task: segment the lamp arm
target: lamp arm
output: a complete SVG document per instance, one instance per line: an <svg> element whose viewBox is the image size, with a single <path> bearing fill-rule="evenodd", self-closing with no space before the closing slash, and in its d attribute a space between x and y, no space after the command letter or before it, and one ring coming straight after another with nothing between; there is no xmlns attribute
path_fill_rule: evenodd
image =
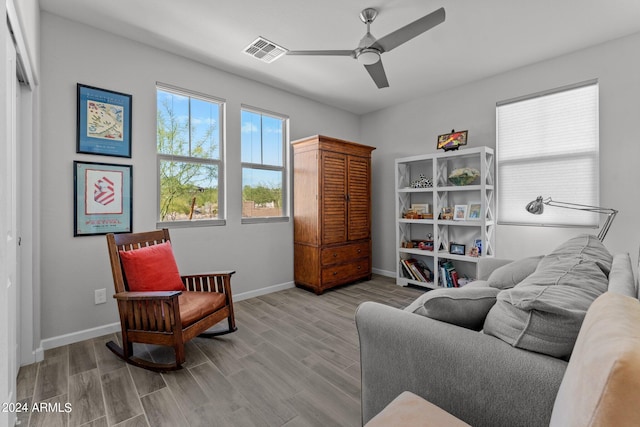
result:
<svg viewBox="0 0 640 427"><path fill-rule="evenodd" d="M566 202L562 202L554 201L550 198L542 202L546 205L570 209L585 211L594 212L604 214L614 215L618 213L618 211L614 209L600 207L588 205L578 204Z"/></svg>

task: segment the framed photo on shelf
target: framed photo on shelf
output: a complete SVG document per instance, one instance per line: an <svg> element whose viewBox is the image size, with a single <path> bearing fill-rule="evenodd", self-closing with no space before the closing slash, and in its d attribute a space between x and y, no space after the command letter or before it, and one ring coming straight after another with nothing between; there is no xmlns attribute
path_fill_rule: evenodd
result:
<svg viewBox="0 0 640 427"><path fill-rule="evenodd" d="M132 95L106 90L77 83L77 153L81 153L131 158Z"/></svg>
<svg viewBox="0 0 640 427"><path fill-rule="evenodd" d="M465 255L465 245L462 244L450 243L449 253L451 254L460 255Z"/></svg>
<svg viewBox="0 0 640 427"><path fill-rule="evenodd" d="M453 220L465 220L467 219L467 215L468 207L467 205L455 205L454 209L454 213Z"/></svg>
<svg viewBox="0 0 640 427"><path fill-rule="evenodd" d="M473 204L469 204L468 211L467 219L470 220L475 220L479 221L481 218L481 204L479 203L471 203Z"/></svg>
<svg viewBox="0 0 640 427"><path fill-rule="evenodd" d="M126 233L132 231L132 166L90 162L74 161L74 236L98 235L110 233Z"/></svg>

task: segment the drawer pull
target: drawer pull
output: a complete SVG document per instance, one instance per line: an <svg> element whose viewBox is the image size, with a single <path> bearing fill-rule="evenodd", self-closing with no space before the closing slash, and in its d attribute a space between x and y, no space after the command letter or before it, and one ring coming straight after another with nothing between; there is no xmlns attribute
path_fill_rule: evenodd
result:
<svg viewBox="0 0 640 427"><path fill-rule="evenodd" d="M361 265L358 265L357 269L358 268L359 271L361 269Z"/></svg>
<svg viewBox="0 0 640 427"><path fill-rule="evenodd" d="M337 275L337 271L334 271L333 274L334 276Z"/></svg>
<svg viewBox="0 0 640 427"><path fill-rule="evenodd" d="M337 253L333 253L333 257L336 258L338 256Z"/></svg>
<svg viewBox="0 0 640 427"><path fill-rule="evenodd" d="M357 250L357 253L361 253L361 249L359 247Z"/></svg>

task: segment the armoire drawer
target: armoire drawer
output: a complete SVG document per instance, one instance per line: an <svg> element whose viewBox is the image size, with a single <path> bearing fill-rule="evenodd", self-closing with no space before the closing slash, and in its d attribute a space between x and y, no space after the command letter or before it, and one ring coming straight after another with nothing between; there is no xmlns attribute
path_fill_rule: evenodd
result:
<svg viewBox="0 0 640 427"><path fill-rule="evenodd" d="M362 242L364 243L359 243L339 246L330 248L323 248L321 251L321 263L323 266L348 262L357 258L369 256L369 242Z"/></svg>
<svg viewBox="0 0 640 427"><path fill-rule="evenodd" d="M329 267L325 267L322 271L322 281L323 285L331 284L336 282L345 283L366 276L370 275L369 258L363 258L351 263L342 264Z"/></svg>

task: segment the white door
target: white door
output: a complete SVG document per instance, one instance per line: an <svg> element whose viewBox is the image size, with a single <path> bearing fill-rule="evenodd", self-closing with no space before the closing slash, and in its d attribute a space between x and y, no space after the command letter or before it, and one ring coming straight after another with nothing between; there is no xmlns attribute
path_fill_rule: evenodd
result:
<svg viewBox="0 0 640 427"><path fill-rule="evenodd" d="M18 316L17 309L18 304L17 291L17 247L18 243L16 235L17 225L17 95L18 82L16 76L16 53L11 36L6 29L5 38L7 56L4 61L6 81L5 93L6 125L5 137L0 152L0 218L0 353L0 384L1 390L0 399L3 404L9 404L16 401L16 382L18 367L17 320ZM15 421L15 413L11 411L3 412L0 425L14 426Z"/></svg>

